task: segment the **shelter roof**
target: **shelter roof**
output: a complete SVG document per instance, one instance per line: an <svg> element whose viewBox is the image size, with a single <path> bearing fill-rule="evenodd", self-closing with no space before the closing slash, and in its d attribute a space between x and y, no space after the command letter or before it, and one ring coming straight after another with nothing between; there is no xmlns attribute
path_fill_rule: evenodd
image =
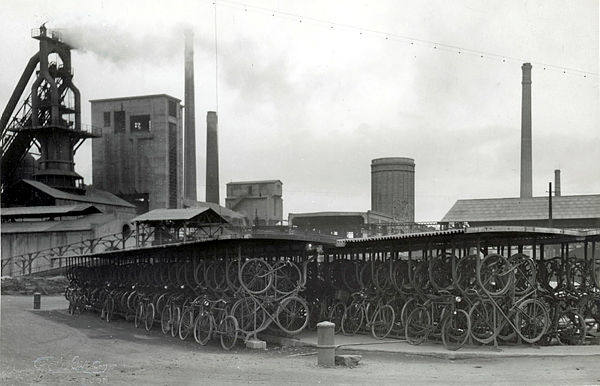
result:
<svg viewBox="0 0 600 386"><path fill-rule="evenodd" d="M172 221L204 223L227 223L227 220L212 209L207 207L201 207L197 208L173 209L155 209L139 216L131 220L132 222L151 223L155 222Z"/></svg>
<svg viewBox="0 0 600 386"><path fill-rule="evenodd" d="M100 225L102 225L115 220L115 216L111 214L106 214L99 213L95 214L91 214L78 219L71 220L49 221L29 221L5 222L1 224L1 234L22 233L56 232L79 231L91 231Z"/></svg>
<svg viewBox="0 0 600 386"><path fill-rule="evenodd" d="M39 206L17 207L13 207L3 208L0 210L0 214L3 219L32 218L50 217L69 216L77 216L98 213L102 213L99 209L90 204L80 204L78 205L52 206Z"/></svg>
<svg viewBox="0 0 600 386"><path fill-rule="evenodd" d="M92 203L134 208L136 206L124 200L109 192L93 188L87 188L84 195L73 194L56 189L38 181L23 179L21 182L31 186L36 189L56 199L68 200L71 201Z"/></svg>
<svg viewBox="0 0 600 386"><path fill-rule="evenodd" d="M540 220L548 218L548 197L534 197L530 198L502 198L480 199L468 199L458 200L440 222L458 222L528 220ZM584 195L560 196L552 198L552 210L554 219L579 219L600 218L600 194L594 195Z"/></svg>

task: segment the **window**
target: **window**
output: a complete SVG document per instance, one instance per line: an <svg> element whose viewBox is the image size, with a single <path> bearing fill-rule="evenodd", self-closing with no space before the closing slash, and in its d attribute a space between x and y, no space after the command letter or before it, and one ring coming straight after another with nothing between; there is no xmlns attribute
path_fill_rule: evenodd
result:
<svg viewBox="0 0 600 386"><path fill-rule="evenodd" d="M176 117L177 115L177 105L175 101L169 100L168 103L168 112L169 116Z"/></svg>
<svg viewBox="0 0 600 386"><path fill-rule="evenodd" d="M115 111L114 114L114 132L116 133L121 132L125 132L125 111Z"/></svg>
<svg viewBox="0 0 600 386"><path fill-rule="evenodd" d="M150 115L139 115L135 116L131 116L130 119L130 132L150 131L151 127Z"/></svg>
<svg viewBox="0 0 600 386"><path fill-rule="evenodd" d="M103 115L104 127L110 127L111 123L111 118L110 111L106 112L104 112Z"/></svg>
<svg viewBox="0 0 600 386"><path fill-rule="evenodd" d="M177 192L178 188L177 179L177 153L178 155L177 146L177 126L172 123L168 123L169 131L168 136L169 144L168 153L169 183L169 208L177 208Z"/></svg>

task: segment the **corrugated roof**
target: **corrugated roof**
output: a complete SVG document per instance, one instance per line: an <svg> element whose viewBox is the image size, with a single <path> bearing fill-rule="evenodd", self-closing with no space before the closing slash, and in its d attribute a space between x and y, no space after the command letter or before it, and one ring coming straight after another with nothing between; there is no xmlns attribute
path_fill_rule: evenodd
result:
<svg viewBox="0 0 600 386"><path fill-rule="evenodd" d="M155 98L164 97L171 99L173 99L179 102L181 101L180 99L163 93L164 94L157 94L143 95L123 97L108 98L102 99L93 99L88 101L92 103L99 102L108 102L121 101L139 99L151 99Z"/></svg>
<svg viewBox="0 0 600 386"><path fill-rule="evenodd" d="M277 182L282 183L280 180L257 180L255 181L246 181L230 182L226 184L229 185L236 185L255 184L275 183Z"/></svg>
<svg viewBox="0 0 600 386"><path fill-rule="evenodd" d="M73 216L97 213L101 213L101 211L94 206L89 204L81 204L79 205L51 206L37 206L1 208L0 213L1 217L6 218L10 217L13 218L24 218L58 216Z"/></svg>
<svg viewBox="0 0 600 386"><path fill-rule="evenodd" d="M185 199L183 204L189 208L205 208L207 207L213 209L217 213L222 216L242 220L246 218L244 214L237 212L225 207L219 205L215 203L195 201L193 200Z"/></svg>
<svg viewBox="0 0 600 386"><path fill-rule="evenodd" d="M453 229L414 233L408 233L380 236L337 240L335 245L342 247L349 243L360 243L385 240L407 240L438 236L461 234L491 234L495 233L516 234L560 235L576 237L594 236L596 231L591 231L571 229L553 228L537 227L515 226L489 226L487 227L478 227Z"/></svg>
<svg viewBox="0 0 600 386"><path fill-rule="evenodd" d="M51 196L56 199L60 199L81 202L85 202L134 208L136 207L134 205L124 200L109 192L93 188L87 188L84 195L80 195L68 193L51 187L38 181L24 179L21 181Z"/></svg>
<svg viewBox="0 0 600 386"><path fill-rule="evenodd" d="M458 200L440 222L498 221L519 220L540 220L548 218L548 197L535 197L531 198L503 198ZM553 219L579 219L600 218L600 194L596 195L580 195L553 197L552 203Z"/></svg>
<svg viewBox="0 0 600 386"><path fill-rule="evenodd" d="M452 229L448 230L430 231L426 232L410 233L395 234L382 236L376 236L360 238L344 239L339 240L335 243L339 246L343 246L347 243L355 243L372 241L389 240L396 240L405 239L426 237L433 236L454 234L465 233L465 229Z"/></svg>
<svg viewBox="0 0 600 386"><path fill-rule="evenodd" d="M103 214L100 213L96 214L88 215L82 218L74 220L48 221L29 221L5 222L1 224L1 234L20 233L56 232L75 231L90 231L98 226L109 222L115 220L115 216L111 214Z"/></svg>
<svg viewBox="0 0 600 386"><path fill-rule="evenodd" d="M221 220L220 222L227 222L226 220L212 209L207 207L201 207L199 208L173 209L155 209L139 216L131 220L133 222L147 222L170 221L189 221L202 214L210 214Z"/></svg>

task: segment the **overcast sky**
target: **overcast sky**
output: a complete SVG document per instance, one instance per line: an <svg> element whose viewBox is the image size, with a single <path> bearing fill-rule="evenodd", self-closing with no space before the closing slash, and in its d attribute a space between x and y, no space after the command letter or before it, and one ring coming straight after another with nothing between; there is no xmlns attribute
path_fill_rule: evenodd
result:
<svg viewBox="0 0 600 386"><path fill-rule="evenodd" d="M248 4L306 17L301 19L217 1L218 72L215 77L215 6L212 1L130 1L2 0L0 6L3 53L0 57L0 106L5 105L29 57L36 52L37 41L30 38L30 30L47 21L50 28L72 28L85 50L73 51L74 81L82 93L84 123L90 123L90 99L164 93L183 99L183 51L182 26L191 25L196 33L195 67L198 174L198 199L204 200L205 111L218 109L221 195L224 204L225 182L260 179L281 179L284 186L284 213L329 210L363 211L370 209L370 159L397 155L416 159L416 221L439 220L458 198L515 197L519 194L521 79L520 59L533 62L533 195L544 195L555 168L562 169L562 195L600 193L600 128L598 76L545 69L540 62L598 73L598 0L483 1L479 0L445 1L303 1L245 0ZM399 35L502 55L514 60L467 54L394 38ZM89 142L78 150L76 170L91 184L91 147ZM389 37L344 27L340 24L389 33ZM337 25L318 23L311 19L329 20Z"/></svg>

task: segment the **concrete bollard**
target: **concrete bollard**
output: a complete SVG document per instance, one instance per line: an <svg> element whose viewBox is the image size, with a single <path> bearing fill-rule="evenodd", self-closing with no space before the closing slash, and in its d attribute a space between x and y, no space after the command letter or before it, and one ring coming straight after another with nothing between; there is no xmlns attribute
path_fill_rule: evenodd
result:
<svg viewBox="0 0 600 386"><path fill-rule="evenodd" d="M326 366L328 367L335 366L335 353L334 332L335 324L327 321L324 321L317 324L317 335L318 333L317 345L318 353L317 351L318 365L321 366Z"/></svg>
<svg viewBox="0 0 600 386"><path fill-rule="evenodd" d="M37 292L33 294L33 309L35 310L39 310L41 306L41 294Z"/></svg>

